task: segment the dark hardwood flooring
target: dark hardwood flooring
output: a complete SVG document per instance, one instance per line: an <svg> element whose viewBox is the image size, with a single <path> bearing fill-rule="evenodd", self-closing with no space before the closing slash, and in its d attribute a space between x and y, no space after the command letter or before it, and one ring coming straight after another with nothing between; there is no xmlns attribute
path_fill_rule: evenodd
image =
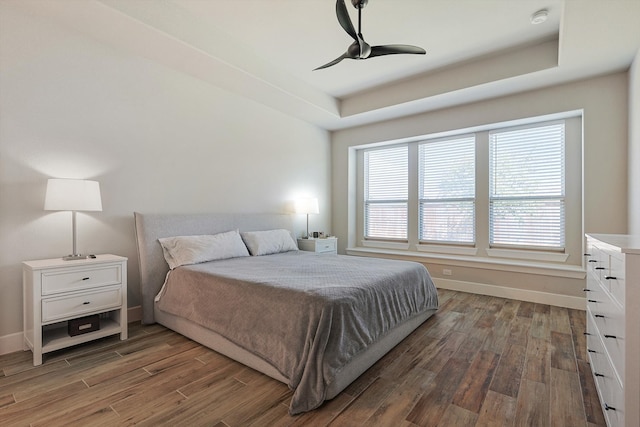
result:
<svg viewBox="0 0 640 427"><path fill-rule="evenodd" d="M584 336L586 312L505 299L441 290L439 311L338 396L314 411L291 418L287 411L291 393L285 385L258 373L158 325L130 324L130 338L126 341L111 337L47 355L42 366L32 367L31 351L0 356L0 426L114 426L118 425L227 426L605 426L587 359Z"/></svg>

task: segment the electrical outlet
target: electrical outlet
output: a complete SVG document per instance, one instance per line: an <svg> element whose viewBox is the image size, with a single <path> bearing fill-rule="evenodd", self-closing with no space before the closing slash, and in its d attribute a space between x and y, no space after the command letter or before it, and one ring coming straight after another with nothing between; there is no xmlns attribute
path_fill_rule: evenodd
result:
<svg viewBox="0 0 640 427"><path fill-rule="evenodd" d="M451 276L452 274L452 270L450 269L443 269L442 274L443 272L443 275L447 276Z"/></svg>

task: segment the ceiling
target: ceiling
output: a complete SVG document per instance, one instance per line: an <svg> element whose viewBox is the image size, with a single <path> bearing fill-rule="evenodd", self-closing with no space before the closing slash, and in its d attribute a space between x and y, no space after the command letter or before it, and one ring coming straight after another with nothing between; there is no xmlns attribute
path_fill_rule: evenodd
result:
<svg viewBox="0 0 640 427"><path fill-rule="evenodd" d="M427 55L390 55L361 61L347 60L327 69L312 71L317 67L341 55L352 41L336 20L335 0L96 0L43 2L38 0L24 0L14 5L57 21L109 44L152 60L329 130L340 129L427 111L627 69L640 47L640 0L371 0L362 13L362 31L369 44L409 44L424 47ZM550 17L543 24L531 25L531 15L541 9L547 9ZM347 7L357 28L357 11L347 0Z"/></svg>

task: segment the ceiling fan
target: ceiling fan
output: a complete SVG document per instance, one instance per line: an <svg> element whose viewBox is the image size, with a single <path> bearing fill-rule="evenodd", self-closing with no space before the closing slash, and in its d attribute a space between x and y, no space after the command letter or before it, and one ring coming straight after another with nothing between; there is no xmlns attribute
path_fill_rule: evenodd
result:
<svg viewBox="0 0 640 427"><path fill-rule="evenodd" d="M339 23L342 27L354 40L345 53L332 61L317 68L314 71L332 66L347 58L352 59L365 59L379 56L395 54L426 54L425 50L417 46L405 45L392 45L370 46L364 39L361 32L361 18L362 10L367 4L369 0L351 0L352 5L358 10L358 31L357 34L351 20L344 0L336 0L336 12Z"/></svg>

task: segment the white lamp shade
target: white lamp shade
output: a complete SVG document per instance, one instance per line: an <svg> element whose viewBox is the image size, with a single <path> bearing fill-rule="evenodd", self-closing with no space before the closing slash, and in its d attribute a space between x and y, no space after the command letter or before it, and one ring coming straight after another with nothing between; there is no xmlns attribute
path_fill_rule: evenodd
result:
<svg viewBox="0 0 640 427"><path fill-rule="evenodd" d="M319 214L319 207L317 198L306 198L304 199L300 199L296 201L295 206L296 213L303 214Z"/></svg>
<svg viewBox="0 0 640 427"><path fill-rule="evenodd" d="M45 210L83 211L102 211L101 195L100 190L99 183L96 181L73 179L48 179L44 208Z"/></svg>

